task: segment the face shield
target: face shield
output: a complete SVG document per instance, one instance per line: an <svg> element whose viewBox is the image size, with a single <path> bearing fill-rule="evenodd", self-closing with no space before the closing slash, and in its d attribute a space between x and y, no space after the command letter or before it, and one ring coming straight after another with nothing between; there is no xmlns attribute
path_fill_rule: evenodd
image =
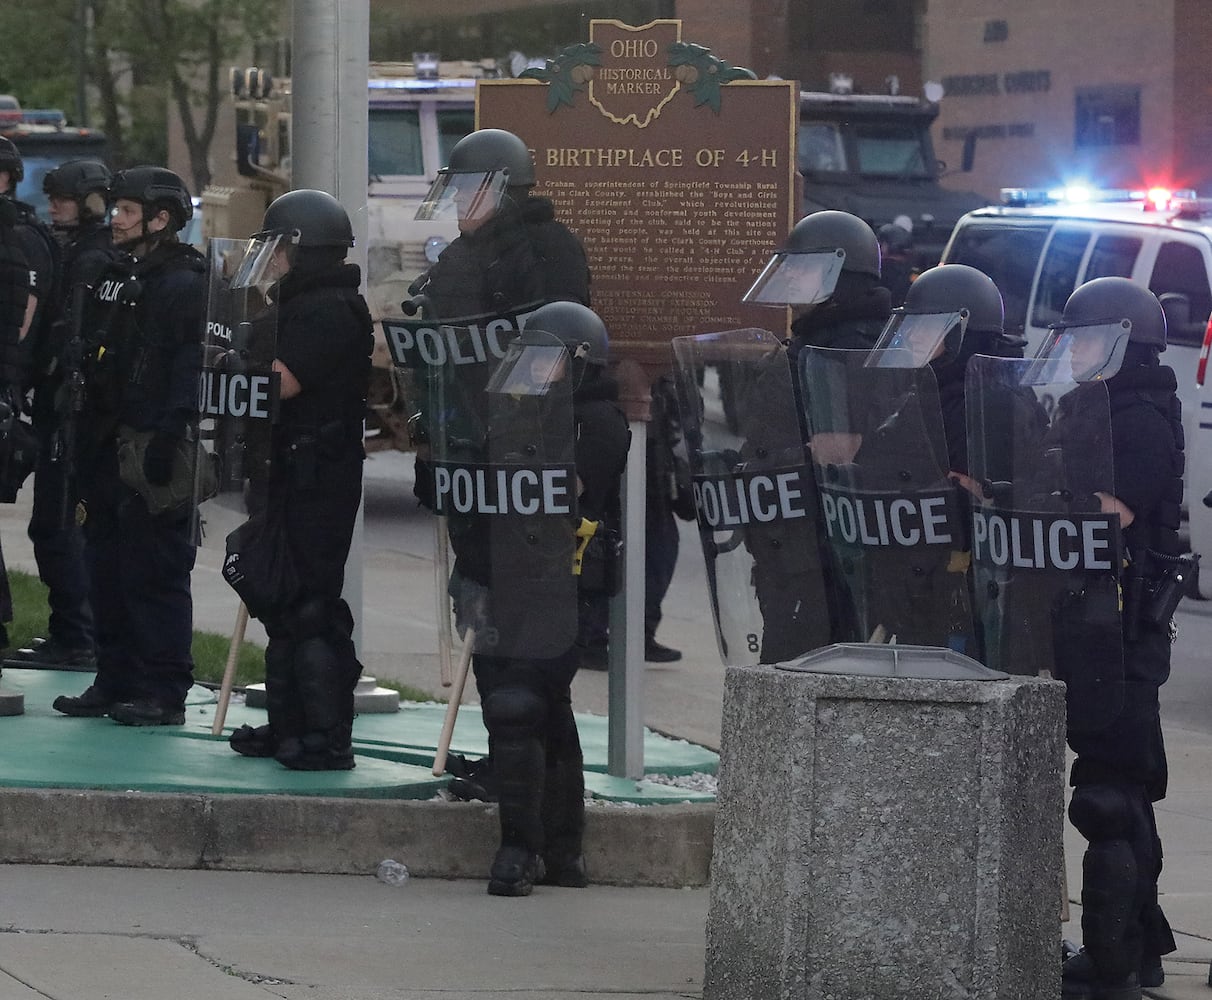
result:
<svg viewBox="0 0 1212 1000"><path fill-rule="evenodd" d="M232 289L249 288L266 288L274 280L271 271L272 256L282 238L276 234L265 237L258 235L249 239L244 246L242 255L224 260L224 270L230 275L228 287Z"/></svg>
<svg viewBox="0 0 1212 1000"><path fill-rule="evenodd" d="M840 249L808 252L776 252L741 300L747 303L776 307L817 304L826 301L834 291L845 260L845 251Z"/></svg>
<svg viewBox="0 0 1212 1000"><path fill-rule="evenodd" d="M1031 373L1031 381L1038 384L1069 381L1086 382L1102 380L1114 376L1120 369L1131 331L1131 323L1128 319L1098 321L1079 326L1054 326L1036 354Z"/></svg>
<svg viewBox="0 0 1212 1000"><path fill-rule="evenodd" d="M443 170L437 177L415 215L415 219L421 221L456 221L461 224L483 222L495 213L503 199L508 182L508 171L498 170L487 172L453 172Z"/></svg>
<svg viewBox="0 0 1212 1000"><path fill-rule="evenodd" d="M948 313L909 313L896 309L886 324L866 364L867 367L923 367L935 359L945 362L956 357L962 343L969 317L969 312L965 309Z"/></svg>
<svg viewBox="0 0 1212 1000"><path fill-rule="evenodd" d="M553 385L565 377L568 370L568 353L564 345L554 338L544 338L540 344L524 337L512 342L489 380L486 388L488 392L520 396L542 396L547 394Z"/></svg>

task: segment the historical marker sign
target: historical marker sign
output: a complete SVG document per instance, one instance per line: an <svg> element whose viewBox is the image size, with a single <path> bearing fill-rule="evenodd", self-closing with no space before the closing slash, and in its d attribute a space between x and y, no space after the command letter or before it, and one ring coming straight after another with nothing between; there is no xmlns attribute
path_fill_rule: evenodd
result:
<svg viewBox="0 0 1212 1000"><path fill-rule="evenodd" d="M610 330L615 356L640 361L652 376L671 367L669 342L673 337L742 327L785 328L785 312L741 304L741 297L795 221L795 152L798 88L792 81L754 81L750 73L721 61L701 46L681 42L681 21L659 20L637 28L612 20L594 20L590 26L590 42L570 47L529 80L480 81L477 88L477 127L505 128L521 136L535 153L537 193L554 200L558 215L585 243L592 270L592 304Z"/></svg>

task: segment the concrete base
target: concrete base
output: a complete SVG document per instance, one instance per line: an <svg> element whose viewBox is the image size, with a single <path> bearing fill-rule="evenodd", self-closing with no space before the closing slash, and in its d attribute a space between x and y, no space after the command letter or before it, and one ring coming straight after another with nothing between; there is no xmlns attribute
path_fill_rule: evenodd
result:
<svg viewBox="0 0 1212 1000"><path fill-rule="evenodd" d="M753 998L1000 1000L1058 996L1063 857L1064 686L1024 676L981 682L847 676L758 667L727 670L720 777L707 939L706 1000Z"/></svg>
<svg viewBox="0 0 1212 1000"><path fill-rule="evenodd" d="M355 689L355 714L390 713L398 712L400 707L400 697L398 692L377 686L376 678L364 675L359 680ZM248 686L245 690L245 703L251 708L266 708L266 689L263 683Z"/></svg>
<svg viewBox="0 0 1212 1000"><path fill-rule="evenodd" d="M0 788L0 861L22 863L352 874L374 874L379 861L394 857L418 877L485 878L500 838L496 807L482 803L364 800L294 796L198 795ZM633 808L588 807L585 852L592 883L662 887L702 886L707 882L712 849L713 805L674 805Z"/></svg>
<svg viewBox="0 0 1212 1000"><path fill-rule="evenodd" d="M21 716L24 712L24 696L22 692L0 687L0 717Z"/></svg>

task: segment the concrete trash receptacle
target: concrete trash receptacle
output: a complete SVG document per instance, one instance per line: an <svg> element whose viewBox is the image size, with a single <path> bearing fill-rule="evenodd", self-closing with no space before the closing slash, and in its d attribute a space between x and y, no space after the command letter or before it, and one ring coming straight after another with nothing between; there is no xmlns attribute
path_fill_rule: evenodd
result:
<svg viewBox="0 0 1212 1000"><path fill-rule="evenodd" d="M1065 688L1058 682L998 673L949 650L908 646L835 645L781 666L731 667L726 674L720 775L708 921L704 1000L752 998L999 1000L1058 996L1065 746Z"/></svg>

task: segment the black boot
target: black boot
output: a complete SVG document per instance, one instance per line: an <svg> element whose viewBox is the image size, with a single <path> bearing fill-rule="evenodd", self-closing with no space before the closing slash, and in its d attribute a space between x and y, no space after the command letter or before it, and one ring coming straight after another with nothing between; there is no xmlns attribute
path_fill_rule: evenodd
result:
<svg viewBox="0 0 1212 1000"><path fill-rule="evenodd" d="M541 812L544 788L544 750L537 737L505 739L498 737L493 742L494 768L498 777L498 808L501 831L501 844L491 867L487 889L490 895L515 897L529 895L535 882L543 878L544 870L541 854L543 835Z"/></svg>
<svg viewBox="0 0 1212 1000"><path fill-rule="evenodd" d="M1141 1000L1142 994L1139 977L1136 972L1131 972L1113 981L1109 981L1101 976L1088 952L1084 949L1066 960L1062 966L1062 1000Z"/></svg>
<svg viewBox="0 0 1212 1000"><path fill-rule="evenodd" d="M80 696L57 696L52 703L53 709L66 715L74 717L103 717L108 716L113 707L118 704L118 700L108 695L94 684L90 685Z"/></svg>
<svg viewBox="0 0 1212 1000"><path fill-rule="evenodd" d="M360 664L344 662L342 645L328 636L308 639L295 645L294 665L299 704L302 708L304 732L297 739L283 740L274 756L285 767L298 770L349 770L355 766L352 744L352 727L354 712L354 691Z"/></svg>
<svg viewBox="0 0 1212 1000"><path fill-rule="evenodd" d="M546 770L542 811L545 845L543 854L546 871L539 884L575 888L582 888L588 886L588 880L582 845L584 826L584 777L580 761L568 760L549 765Z"/></svg>

